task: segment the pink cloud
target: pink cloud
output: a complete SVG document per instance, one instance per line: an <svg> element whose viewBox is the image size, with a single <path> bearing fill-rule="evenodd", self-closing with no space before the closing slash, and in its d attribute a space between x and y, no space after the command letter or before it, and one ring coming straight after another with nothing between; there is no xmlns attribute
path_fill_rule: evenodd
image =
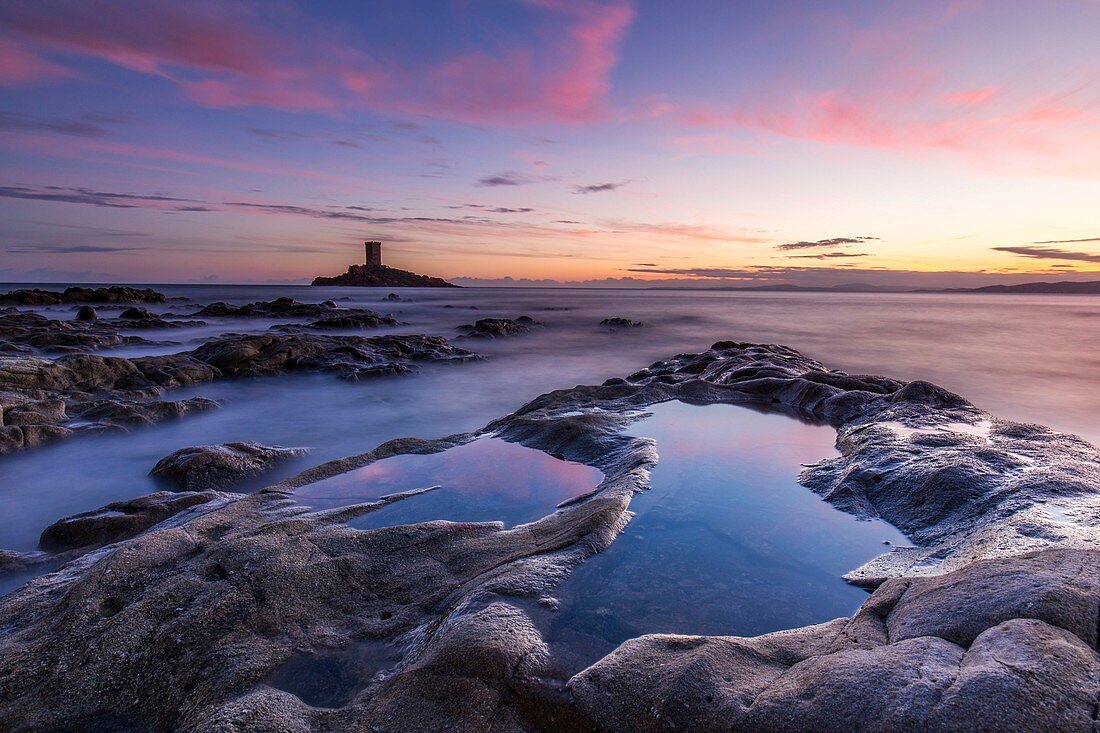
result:
<svg viewBox="0 0 1100 733"><path fill-rule="evenodd" d="M611 71L618 59L618 47L635 14L627 0L593 1L529 0L540 30L536 44L526 37L457 55L417 68L415 60L402 66L384 68L346 38L346 29L321 27L283 7L258 13L251 5L229 2L216 4L202 0L182 4L161 0L75 3L41 2L0 4L0 22L11 35L48 52L88 56L141 73L161 76L177 84L189 98L201 105L223 108L259 105L290 111L316 111L337 114L359 107L415 113L469 122L507 125L532 120L571 123L604 118ZM4 71L14 79L38 80L44 76L50 63L37 56L23 56L22 63ZM278 31L276 21L295 32Z"/></svg>
<svg viewBox="0 0 1100 733"><path fill-rule="evenodd" d="M7 87L29 85L74 75L68 69L47 60L12 40L0 37L0 86Z"/></svg>
<svg viewBox="0 0 1100 733"><path fill-rule="evenodd" d="M975 106L984 104L989 101L1000 92L1000 87L996 86L985 86L979 88L948 93L941 96L940 98L944 104L955 106Z"/></svg>

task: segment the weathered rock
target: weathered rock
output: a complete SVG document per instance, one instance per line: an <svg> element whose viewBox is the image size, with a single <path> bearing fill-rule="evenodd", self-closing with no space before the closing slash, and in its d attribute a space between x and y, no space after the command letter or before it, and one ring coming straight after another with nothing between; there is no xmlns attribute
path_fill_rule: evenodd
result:
<svg viewBox="0 0 1100 733"><path fill-rule="evenodd" d="M644 323L621 317L609 317L600 321L600 325L613 330L641 327L645 325Z"/></svg>
<svg viewBox="0 0 1100 733"><path fill-rule="evenodd" d="M398 325L398 321L391 316L365 311L323 318L308 324L308 328L323 330L370 328Z"/></svg>
<svg viewBox="0 0 1100 733"><path fill-rule="evenodd" d="M267 446L251 441L214 445L195 446L178 450L163 458L150 470L150 475L178 490L228 489L248 478L261 475L277 465L309 453L308 449Z"/></svg>
<svg viewBox="0 0 1100 733"><path fill-rule="evenodd" d="M0 729L59 730L99 727L192 730L712 731L1091 730L1096 711L1100 491L1092 479L1100 454L1085 442L1038 428L996 421L952 394L925 386L834 372L784 347L721 342L702 354L679 355L619 380L545 394L481 430L599 468L606 478L594 491L529 524L430 522L357 532L344 522L402 497L313 513L287 497L297 487L401 453L437 451L472 440L471 434L435 441L399 440L310 470L215 510L179 519L80 560L0 600ZM930 544L912 548L920 563L888 568L858 614L829 623L752 638L647 635L631 640L563 685L526 608L552 593L573 565L608 546L629 521L629 503L658 459L654 444L623 432L642 408L671 399L762 405L837 425L841 458L811 466L806 478L829 502L919 528ZM250 343L234 337L203 355L233 370L312 368L328 359L326 343L307 341ZM331 660L338 652L359 662L336 709L314 707L295 697L280 670L304 653ZM979 487L950 474L936 482L953 454ZM1054 520L1041 511L1055 500L1062 509Z"/></svg>
<svg viewBox="0 0 1100 733"><path fill-rule="evenodd" d="M83 429L94 431L105 427L119 429L124 429L134 426L147 426L161 421L179 419L189 414L216 409L220 406L217 401L201 397L195 397L186 399L173 401L141 401L118 399L91 400L74 407L74 416L94 424Z"/></svg>
<svg viewBox="0 0 1100 733"><path fill-rule="evenodd" d="M346 379L361 379L376 375L408 372L416 361L466 360L477 357L472 353L452 346L442 337L411 335L392 335L368 337L302 334L237 335L211 341L189 353L193 357L216 368L226 377L245 377L283 374L295 371L315 371L334 372Z"/></svg>
<svg viewBox="0 0 1100 733"><path fill-rule="evenodd" d="M70 287L61 292L38 289L23 289L0 294L0 303L22 305L48 305L66 303L118 303L147 302L160 303L165 302L165 295L150 289L138 289L122 286L112 286L101 288Z"/></svg>
<svg viewBox="0 0 1100 733"><path fill-rule="evenodd" d="M478 338L489 339L526 333L530 331L530 327L536 324L535 320L527 316L521 316L513 320L504 318L491 318L481 319L472 324L465 324L455 328L468 338Z"/></svg>
<svg viewBox="0 0 1100 733"><path fill-rule="evenodd" d="M76 321L95 321L99 319L98 314L94 308L85 304L79 308L75 317Z"/></svg>
<svg viewBox="0 0 1100 733"><path fill-rule="evenodd" d="M63 518L46 528L41 534L39 544L42 549L52 552L76 549L88 550L135 536L164 520L192 506L212 501L223 496L214 491L188 492L159 491L126 501L112 503L98 509Z"/></svg>
<svg viewBox="0 0 1100 733"><path fill-rule="evenodd" d="M334 311L339 310L332 301L316 304L302 303L290 297L281 297L271 301L260 301L240 306L235 306L222 302L217 302L204 307L193 315L201 317L304 317L321 318L334 315Z"/></svg>
<svg viewBox="0 0 1100 733"><path fill-rule="evenodd" d="M113 326L102 321L56 320L34 313L0 314L0 336L7 350L19 349L25 352L58 353L112 348L125 344L143 342L141 338L121 336Z"/></svg>
<svg viewBox="0 0 1100 733"><path fill-rule="evenodd" d="M146 308L136 307L131 307L121 312L118 317L122 319L142 320L143 319L154 319L158 317Z"/></svg>

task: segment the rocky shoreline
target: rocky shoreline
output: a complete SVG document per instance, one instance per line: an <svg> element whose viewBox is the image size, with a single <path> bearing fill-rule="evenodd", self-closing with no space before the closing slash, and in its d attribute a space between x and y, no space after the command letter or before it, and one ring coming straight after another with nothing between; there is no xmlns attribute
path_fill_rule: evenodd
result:
<svg viewBox="0 0 1100 733"><path fill-rule="evenodd" d="M372 731L959 730L1095 731L1100 697L1100 452L1080 439L1038 426L1001 421L935 385L839 373L784 347L720 341L705 353L674 356L622 379L548 393L477 431L437 440L394 439L365 454L325 463L251 495L196 504L132 539L98 549L0 599L0 730ZM658 454L652 441L627 434L647 406L672 399L696 403L738 403L782 411L836 427L841 457L806 467L802 483L845 511L884 518L910 535L918 547L889 552L850 575L873 593L853 617L753 638L649 635L630 640L596 664L563 679L526 605L550 598L573 566L610 545L630 520L630 497L644 490ZM600 469L604 481L537 522L506 529L499 523L430 522L359 532L344 522L409 495L315 512L294 502L295 489L396 454L437 452L490 434ZM302 367L358 375L363 361L313 335L307 343L266 336L236 337L186 353L186 372L238 377ZM337 662L381 643L389 650L385 663L355 662L365 680L340 707L312 707L280 687L280 673L304 654ZM409 360L408 343L354 345L372 356ZM93 360L70 373L114 375L129 369ZM445 344L423 344L425 358L469 358ZM123 359L155 386L153 366ZM181 362L170 356L159 373L174 375Z"/></svg>

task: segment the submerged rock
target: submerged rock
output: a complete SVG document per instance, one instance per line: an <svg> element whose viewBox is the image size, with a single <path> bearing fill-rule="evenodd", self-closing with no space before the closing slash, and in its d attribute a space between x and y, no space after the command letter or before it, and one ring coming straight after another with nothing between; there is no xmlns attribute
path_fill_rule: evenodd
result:
<svg viewBox="0 0 1100 733"><path fill-rule="evenodd" d="M612 330L640 327L644 326L644 323L621 317L611 317L600 320L600 325L607 327Z"/></svg>
<svg viewBox="0 0 1100 733"><path fill-rule="evenodd" d="M112 503L98 509L63 518L46 528L41 534L39 544L42 549L53 552L77 549L88 550L135 536L166 519L192 506L212 501L223 496L215 491L187 492L160 491L126 501Z"/></svg>
<svg viewBox="0 0 1100 733"><path fill-rule="evenodd" d="M79 308L74 320L87 322L88 321L95 321L99 319L98 313L96 311L93 307L86 305Z"/></svg>
<svg viewBox="0 0 1100 733"><path fill-rule="evenodd" d="M257 476L290 459L308 454L308 449L263 445L256 442L246 441L215 445L196 446L178 450L161 459L150 472L151 476L177 489L191 490L208 489L227 489L247 478Z"/></svg>

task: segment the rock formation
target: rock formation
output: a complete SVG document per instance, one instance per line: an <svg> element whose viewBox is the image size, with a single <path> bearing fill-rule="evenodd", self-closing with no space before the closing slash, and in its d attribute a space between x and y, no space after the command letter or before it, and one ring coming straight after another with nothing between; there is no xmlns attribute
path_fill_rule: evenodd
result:
<svg viewBox="0 0 1100 733"><path fill-rule="evenodd" d="M53 305L65 303L135 303L140 302L163 303L166 299L163 294L151 289L139 289L122 286L112 286L101 288L71 287L61 292L38 289L22 289L0 294L0 304L25 305Z"/></svg>
<svg viewBox="0 0 1100 733"><path fill-rule="evenodd" d="M231 489L245 479L261 475L277 465L309 453L307 448L289 448L278 446L266 446L253 441L245 441L216 445L194 446L178 450L161 459L150 471L150 475L177 490Z"/></svg>
<svg viewBox="0 0 1100 733"><path fill-rule="evenodd" d="M404 439L321 466L209 511L177 516L133 539L96 551L0 599L0 730L131 729L197 731L804 731L1090 731L1095 729L1100 677L1096 619L1100 616L1100 452L1081 440L1037 426L1000 421L935 385L839 373L784 347L720 342L704 353L675 356L624 378L545 394L477 432L431 441ZM753 638L647 635L632 639L589 668L561 677L532 614L577 563L609 546L630 520L630 499L645 488L658 454L652 441L627 434L643 407L670 399L747 404L786 412L836 426L841 457L808 468L803 480L827 500L850 511L885 517L920 541L918 563L882 562L865 585L876 588L855 616ZM345 522L408 495L316 512L293 502L294 489L392 455L444 450L488 433L598 468L605 476L599 486L536 522L507 529L499 523L428 522L361 531ZM304 659L334 682L352 674L328 708L311 706L294 694L293 678Z"/></svg>
<svg viewBox="0 0 1100 733"><path fill-rule="evenodd" d="M461 325L455 328L467 338L489 339L520 334L529 332L532 326L537 325L536 321L528 316L521 316L513 320L505 318L489 318L481 319L472 324Z"/></svg>
<svg viewBox="0 0 1100 733"><path fill-rule="evenodd" d="M318 286L394 287L459 287L440 278L422 275L382 265L376 267L354 264L343 274L331 277L319 276L313 280L312 285Z"/></svg>

